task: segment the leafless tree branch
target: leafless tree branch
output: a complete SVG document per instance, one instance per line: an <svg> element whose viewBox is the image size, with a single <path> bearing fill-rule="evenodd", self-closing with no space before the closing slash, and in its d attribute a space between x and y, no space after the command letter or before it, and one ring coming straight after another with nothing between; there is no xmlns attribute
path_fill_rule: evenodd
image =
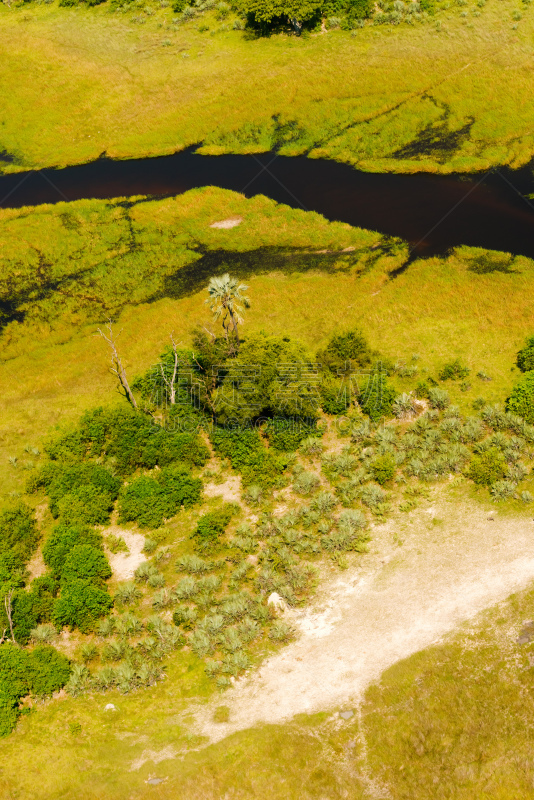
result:
<svg viewBox="0 0 534 800"><path fill-rule="evenodd" d="M118 379L118 392L127 399L135 410L139 409L137 403L129 384L126 373L119 354L117 348L111 320L109 320L105 327L107 331L107 335L103 330L99 328L98 332L110 347L111 353L111 365L110 370Z"/></svg>

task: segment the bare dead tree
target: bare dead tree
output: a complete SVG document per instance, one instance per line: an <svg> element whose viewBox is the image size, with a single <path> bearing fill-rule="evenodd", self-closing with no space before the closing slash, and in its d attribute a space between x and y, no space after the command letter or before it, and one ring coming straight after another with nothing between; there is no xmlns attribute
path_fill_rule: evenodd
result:
<svg viewBox="0 0 534 800"><path fill-rule="evenodd" d="M6 635L7 629L4 629L2 635L0 639L0 646L6 639Z"/></svg>
<svg viewBox="0 0 534 800"><path fill-rule="evenodd" d="M111 364L110 371L117 377L118 383L117 389L120 394L126 398L133 408L137 410L138 406L129 384L122 362L117 349L116 343L111 320L106 324L107 334L99 327L98 332L110 347L111 353Z"/></svg>
<svg viewBox="0 0 534 800"><path fill-rule="evenodd" d="M14 644L17 644L13 629L12 614L12 604L13 588L7 591L4 597L4 605L6 614L9 624L11 639ZM3 641L5 634L5 630L3 635L2 640Z"/></svg>
<svg viewBox="0 0 534 800"><path fill-rule="evenodd" d="M175 404L176 396L176 387L175 385L179 361L177 346L174 338L174 334L171 334L170 337L174 359L173 362L173 370L172 375L169 379L165 373L164 365L160 363L160 369L163 381L167 387L168 394L171 406Z"/></svg>

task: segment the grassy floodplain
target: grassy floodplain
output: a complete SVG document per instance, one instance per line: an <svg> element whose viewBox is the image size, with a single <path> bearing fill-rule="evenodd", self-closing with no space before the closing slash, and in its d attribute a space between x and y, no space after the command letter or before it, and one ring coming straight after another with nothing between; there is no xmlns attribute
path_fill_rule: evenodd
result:
<svg viewBox="0 0 534 800"><path fill-rule="evenodd" d="M265 151L276 145L282 153L333 158L372 171L469 172L504 164L516 166L526 163L534 152L534 91L532 81L534 16L529 5L516 0L441 2L435 15L416 25L368 25L352 33L335 30L298 39L281 34L258 40L217 21L214 11L177 25L172 9L151 1L115 11L107 3L97 8L58 8L56 3L0 6L0 94L0 151L5 151L4 172L85 162L104 154L116 158L167 154L197 143L208 153Z"/></svg>
<svg viewBox="0 0 534 800"><path fill-rule="evenodd" d="M501 403L517 379L515 354L533 328L534 261L462 246L444 256L417 260L401 271L409 256L406 243L279 205L264 197L252 198L209 187L164 200L125 198L0 211L0 507L21 496L37 508L45 538L53 522L39 495L25 496L26 479L40 458L30 455L56 425L70 427L87 408L116 402L106 347L95 331L109 316L116 320L121 353L131 377L151 366L173 332L186 345L194 322L211 322L204 302L207 279L227 268L248 284L252 302L243 334L265 331L300 339L313 354L334 332L358 325L383 356L417 366L419 377L435 376L444 363L458 357L471 371L469 386L448 382L447 389L464 414L472 413L474 399ZM220 21L212 11L180 25L166 4L137 3L128 10L60 8L54 3L0 6L0 168L4 173L90 161L103 153L116 158L162 155L198 143L204 153L256 152L278 147L281 153L333 158L372 171L472 172L503 164L525 165L534 153L533 15L530 5L514 0L441 3L435 15L419 25L367 26L351 33L335 30L298 39L282 35L256 40ZM0 795L13 800L178 798L373 798L383 781L394 800L437 798L515 800L532 797L532 645L520 649L514 641L532 612L533 594L527 591L496 608L446 641L394 666L366 694L360 714L342 727L325 714L244 731L206 749L189 727L190 704L214 697L201 660L185 650L168 659L166 680L124 696L115 690L39 702L2 744ZM198 514L189 512L169 523L167 537L182 547ZM459 498L488 501L487 492L460 484ZM213 229L209 225L231 215L243 220L232 230ZM499 512L525 517L528 508L511 499ZM64 651L77 656L81 635L62 641ZM392 380L399 392L414 386L397 374ZM144 783L154 773L167 776L158 787ZM117 713L104 712L106 702L116 703Z"/></svg>

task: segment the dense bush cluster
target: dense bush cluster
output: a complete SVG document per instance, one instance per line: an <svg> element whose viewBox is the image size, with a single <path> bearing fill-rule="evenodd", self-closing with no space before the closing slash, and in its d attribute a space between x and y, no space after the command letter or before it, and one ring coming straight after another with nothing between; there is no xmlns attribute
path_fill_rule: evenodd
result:
<svg viewBox="0 0 534 800"><path fill-rule="evenodd" d="M527 423L534 424L534 369L524 373L518 382L514 386L510 396L507 400L506 405L507 411L520 416L524 418Z"/></svg>
<svg viewBox="0 0 534 800"><path fill-rule="evenodd" d="M71 668L69 660L52 647L45 645L36 646L32 651L27 651L11 643L0 644L0 737L10 733L21 713L19 704L21 699L30 694L38 696L49 696L64 686L69 679Z"/></svg>
<svg viewBox="0 0 534 800"><path fill-rule="evenodd" d="M139 468L151 469L156 466L164 467L178 461L194 466L202 466L209 459L209 452L195 433L188 433L155 425L151 417L141 413L137 413L127 407L107 409L99 408L84 414L75 430L51 440L46 447L46 451L52 461L65 462L82 459L106 456L119 475L127 475Z"/></svg>
<svg viewBox="0 0 534 800"><path fill-rule="evenodd" d="M241 472L244 486L256 485L267 488L272 488L277 485L288 463L286 457L266 448L262 441L259 431L252 428L239 428L231 429L215 426L210 433L210 438L216 452L221 457L228 458L232 466L236 471Z"/></svg>
<svg viewBox="0 0 534 800"><path fill-rule="evenodd" d="M104 584L111 575L111 568L103 551L102 536L95 530L83 525L69 525L61 522L53 531L43 546L43 557L50 570L52 578L60 588L60 595L54 600L50 617L58 627L68 626L72 628L77 628L86 633L92 630L97 620L106 614L112 606L113 602ZM42 617L39 622L45 621Z"/></svg>
<svg viewBox="0 0 534 800"><path fill-rule="evenodd" d="M534 370L534 336L529 336L526 340L524 347L519 350L517 354L516 363L519 369L523 372L528 372Z"/></svg>
<svg viewBox="0 0 534 800"><path fill-rule="evenodd" d="M39 537L33 513L25 504L19 503L0 514L0 558L8 554L16 560L19 566L23 566L31 556L38 542Z"/></svg>
<svg viewBox="0 0 534 800"><path fill-rule="evenodd" d="M140 527L151 528L157 528L163 523L164 519L174 516L182 506L189 508L200 501L202 489L202 481L198 478L194 478L186 467L179 465L164 468L150 476L142 475L134 479L121 490L119 501L119 521L136 521Z"/></svg>

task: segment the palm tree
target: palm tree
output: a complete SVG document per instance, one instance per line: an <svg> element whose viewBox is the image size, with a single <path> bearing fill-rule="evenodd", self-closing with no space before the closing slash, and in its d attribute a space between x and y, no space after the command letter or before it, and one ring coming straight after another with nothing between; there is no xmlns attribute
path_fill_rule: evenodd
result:
<svg viewBox="0 0 534 800"><path fill-rule="evenodd" d="M238 283L238 279L232 277L227 273L219 277L211 277L208 287L209 298L205 302L209 305L216 321L222 316L222 323L227 340L230 326L231 324L234 335L239 346L238 324L243 323L242 313L244 308L250 308L250 301L244 294L248 286Z"/></svg>

